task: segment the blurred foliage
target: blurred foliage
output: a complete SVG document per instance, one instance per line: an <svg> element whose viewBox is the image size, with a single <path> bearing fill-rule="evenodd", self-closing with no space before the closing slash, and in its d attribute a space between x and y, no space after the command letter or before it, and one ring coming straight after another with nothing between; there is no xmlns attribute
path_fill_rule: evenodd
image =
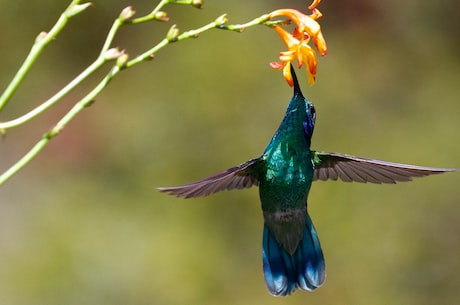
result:
<svg viewBox="0 0 460 305"><path fill-rule="evenodd" d="M27 167L0 189L0 304L203 304L366 304L459 304L460 237L459 178L457 173L426 178L407 184L384 186L316 182L310 194L309 210L320 235L329 272L325 286L312 293L299 292L288 298L273 298L266 292L261 267L261 238L262 222L257 189L235 192L224 192L208 198L185 201L158 193L153 187L183 183L223 170L260 154L280 122L292 93L280 74L267 66L284 47L274 32L262 25L240 34L215 30L204 34L199 39L180 42L162 50L154 60L126 71L118 78ZM321 22L330 54L320 60L317 85L308 88L303 74L304 93L314 101L318 112L313 148L428 166L459 167L460 91L460 39L458 35L460 2L452 0L436 1L324 0L319 9L325 14ZM58 90L94 59L113 19L127 4L144 13L152 7L151 1L94 0L94 7L72 21L55 42L47 49L1 117L2 121L15 117ZM139 51L159 40L173 22L183 31L205 23L226 12L233 24L281 7L305 8L305 1L207 1L202 11L183 6L169 7L170 23L127 27L115 43L129 53ZM48 29L68 3L48 0L38 1L0 1L2 37L0 44L1 63L0 86L5 88L39 32ZM91 79L46 116L10 131L0 142L0 166L2 170L15 161L92 85Z"/></svg>

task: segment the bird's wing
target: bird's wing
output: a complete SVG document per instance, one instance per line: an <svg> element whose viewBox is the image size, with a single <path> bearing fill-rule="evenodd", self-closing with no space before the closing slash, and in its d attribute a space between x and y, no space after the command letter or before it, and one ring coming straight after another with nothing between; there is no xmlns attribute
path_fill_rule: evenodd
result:
<svg viewBox="0 0 460 305"><path fill-rule="evenodd" d="M437 168L425 167L395 163L358 157L337 153L330 153L313 151L315 168L313 180L321 180L325 181L329 179L336 180L339 178L343 181L348 182L377 183L375 184L388 183L395 183L401 181L409 181L414 177L420 177L447 172L457 171L459 169L451 168Z"/></svg>
<svg viewBox="0 0 460 305"><path fill-rule="evenodd" d="M189 198L205 196L224 190L240 189L245 188L249 188L254 185L258 185L259 181L256 168L255 168L260 160L259 158L251 160L229 169L211 176L182 186L166 187L162 187L158 188L159 191L164 192L180 197Z"/></svg>

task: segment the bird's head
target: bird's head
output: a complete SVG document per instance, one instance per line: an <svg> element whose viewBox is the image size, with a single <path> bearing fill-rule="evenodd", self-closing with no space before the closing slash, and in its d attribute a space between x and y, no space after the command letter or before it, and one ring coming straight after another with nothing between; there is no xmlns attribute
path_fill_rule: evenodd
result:
<svg viewBox="0 0 460 305"><path fill-rule="evenodd" d="M301 91L299 83L293 67L291 66L291 71L293 79L294 87L294 95L293 99L301 103L305 110L306 114L305 119L303 123L305 135L309 143L313 134L316 116L316 111L314 106L312 102L304 97Z"/></svg>

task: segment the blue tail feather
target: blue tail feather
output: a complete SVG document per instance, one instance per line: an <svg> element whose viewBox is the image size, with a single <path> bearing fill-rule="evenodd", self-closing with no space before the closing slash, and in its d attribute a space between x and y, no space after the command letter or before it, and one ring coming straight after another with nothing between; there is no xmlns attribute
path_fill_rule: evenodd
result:
<svg viewBox="0 0 460 305"><path fill-rule="evenodd" d="M267 287L271 294L278 296L285 296L290 294L298 288L308 291L311 291L322 285L325 279L325 267L323 254L320 245L319 240L310 218L307 213L306 220L306 224L301 242L292 256L277 241L266 225L264 225L263 240L263 267L265 280Z"/></svg>

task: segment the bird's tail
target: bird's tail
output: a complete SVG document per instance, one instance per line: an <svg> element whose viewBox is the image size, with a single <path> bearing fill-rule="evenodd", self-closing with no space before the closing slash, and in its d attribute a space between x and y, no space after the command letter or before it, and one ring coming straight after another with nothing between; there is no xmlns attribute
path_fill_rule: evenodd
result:
<svg viewBox="0 0 460 305"><path fill-rule="evenodd" d="M306 225L303 233L303 237L293 255L289 254L282 245L278 243L271 231L264 224L263 241L263 266L265 281L268 289L271 294L277 296L284 296L288 295L298 288L308 291L311 291L322 285L325 279L325 266L323 254L320 245L318 237L308 214L306 216Z"/></svg>

